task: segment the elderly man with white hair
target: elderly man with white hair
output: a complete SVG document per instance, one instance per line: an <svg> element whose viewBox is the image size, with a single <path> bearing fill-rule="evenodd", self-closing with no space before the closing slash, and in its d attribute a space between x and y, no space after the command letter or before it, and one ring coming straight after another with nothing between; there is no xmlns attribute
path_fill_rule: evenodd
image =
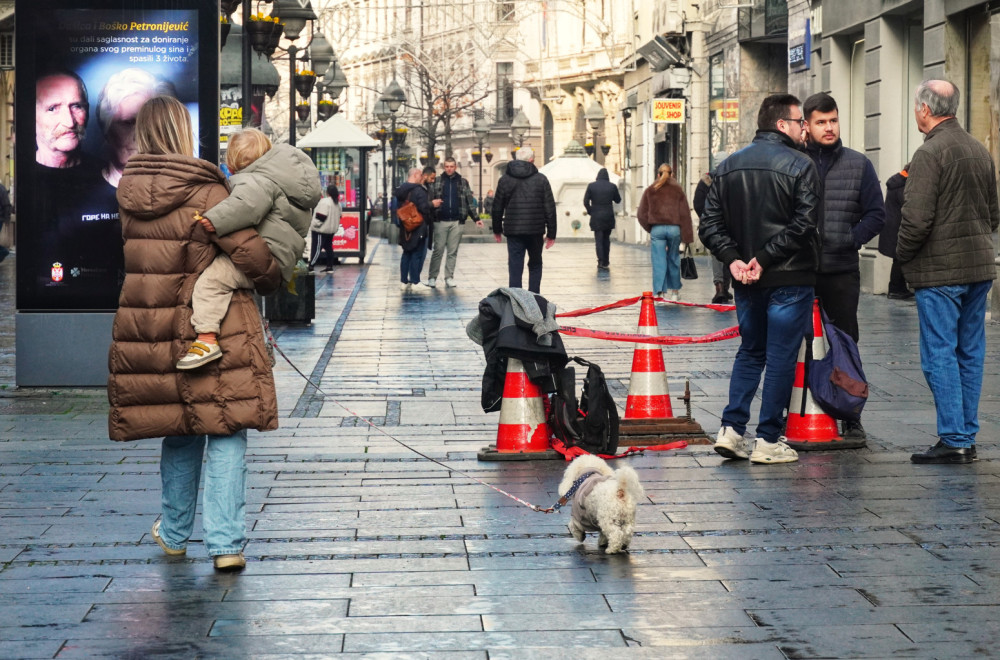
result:
<svg viewBox="0 0 1000 660"><path fill-rule="evenodd" d="M492 209L493 232L498 243L506 236L508 252L509 287L521 289L525 252L528 256L529 290L539 294L542 275L542 247L551 248L556 239L556 210L554 197L549 181L534 165L534 152L530 147L523 147L516 152L516 160L509 163L498 183Z"/></svg>

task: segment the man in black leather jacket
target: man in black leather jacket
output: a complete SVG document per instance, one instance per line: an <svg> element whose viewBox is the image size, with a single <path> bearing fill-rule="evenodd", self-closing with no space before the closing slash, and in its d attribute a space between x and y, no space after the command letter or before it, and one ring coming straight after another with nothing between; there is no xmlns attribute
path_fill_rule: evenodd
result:
<svg viewBox="0 0 1000 660"><path fill-rule="evenodd" d="M699 226L699 236L704 245L731 270L742 342L733 365L728 406L724 409L715 450L728 459L749 459L755 463L784 463L797 461L797 453L783 441L783 413L790 400L798 350L810 322L820 247L817 210L820 203L820 183L812 160L797 149L804 123L800 101L792 95L780 94L765 98L758 113L758 130L752 144L729 157L717 169ZM763 371L764 375L761 406L755 442L744 436L750 416L750 407Z"/></svg>

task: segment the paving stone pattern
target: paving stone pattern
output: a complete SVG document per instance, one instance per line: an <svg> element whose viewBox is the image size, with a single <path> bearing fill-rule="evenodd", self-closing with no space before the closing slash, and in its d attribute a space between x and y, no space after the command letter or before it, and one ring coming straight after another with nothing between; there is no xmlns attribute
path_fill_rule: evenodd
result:
<svg viewBox="0 0 1000 660"><path fill-rule="evenodd" d="M1000 637L1000 483L997 461L1000 328L990 321L978 463L964 466L913 466L908 454L934 443L935 414L920 368L915 304L863 293L861 301L862 353L873 391L864 416L870 445L864 450L809 453L797 464L769 466L724 461L706 446L629 458L646 488L630 555L599 554L593 534L580 545L565 530L567 515L538 514L471 480L468 474L542 506L554 502L564 462L483 463L475 452L495 440L498 414L483 414L478 400L484 357L463 331L485 293L506 283L505 249L489 243L463 244L456 277L461 286L399 293L397 246L373 243L368 265L341 264L333 275L317 274L317 319L309 326L276 326L273 334L312 385L282 360L276 370L282 428L250 435L247 570L241 575L215 574L201 542L200 519L186 558L166 558L148 536L159 510L158 440L114 444L106 438L106 402L103 390L15 390L13 372L13 257L0 268L0 444L0 658L324 658L351 657L463 659L962 657L995 655ZM636 296L650 285L646 248L614 245L610 272L598 272L590 242L559 241L545 256L543 293L565 311ZM690 380L694 416L712 435L717 429L737 341L664 348L674 402ZM570 337L568 350L601 364L623 409L634 346ZM697 336L733 325L735 314L658 305L660 334ZM636 306L568 321L568 325L633 332L640 312ZM701 280L684 283L683 299L707 302L712 289L708 259L700 257ZM448 470L419 457L400 442L450 466Z"/></svg>

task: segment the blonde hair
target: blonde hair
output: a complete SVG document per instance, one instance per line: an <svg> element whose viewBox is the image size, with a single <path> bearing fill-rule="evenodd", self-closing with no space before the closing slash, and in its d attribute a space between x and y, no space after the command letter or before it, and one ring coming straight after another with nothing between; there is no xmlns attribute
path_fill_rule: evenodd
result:
<svg viewBox="0 0 1000 660"><path fill-rule="evenodd" d="M194 139L189 112L181 102L171 96L159 95L151 98L144 103L136 117L135 139L139 154L179 154L189 156L194 156Z"/></svg>
<svg viewBox="0 0 1000 660"><path fill-rule="evenodd" d="M246 128L234 134L229 138L226 156L226 163L231 173L235 173L247 167L272 148L272 143L264 133L254 128Z"/></svg>
<svg viewBox="0 0 1000 660"><path fill-rule="evenodd" d="M672 175L672 167L665 163L660 165L657 171L658 173L658 178L653 184L653 189L659 189L668 182Z"/></svg>

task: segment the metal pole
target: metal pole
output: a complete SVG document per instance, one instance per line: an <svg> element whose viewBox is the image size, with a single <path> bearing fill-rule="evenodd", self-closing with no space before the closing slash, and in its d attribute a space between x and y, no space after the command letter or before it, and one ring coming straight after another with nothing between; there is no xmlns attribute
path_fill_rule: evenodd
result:
<svg viewBox="0 0 1000 660"><path fill-rule="evenodd" d="M478 212L482 213L484 209L483 190L483 162L484 158L483 147L483 141L479 141L478 145L480 154L479 165L479 197Z"/></svg>
<svg viewBox="0 0 1000 660"><path fill-rule="evenodd" d="M389 201L387 187L387 174L388 176L386 157L386 145L384 141L382 143L382 165L383 203L382 214L384 222L389 220Z"/></svg>
<svg viewBox="0 0 1000 660"><path fill-rule="evenodd" d="M252 45L246 28L249 24L252 11L250 0L243 0L242 5L242 44L241 97L241 122L243 127L250 126L252 115Z"/></svg>
<svg viewBox="0 0 1000 660"><path fill-rule="evenodd" d="M391 124L390 143L392 155L392 183L394 191L397 185L398 175L397 144L398 140L396 136L396 118L394 112L391 119ZM395 217L395 213L393 213L391 217Z"/></svg>
<svg viewBox="0 0 1000 660"><path fill-rule="evenodd" d="M295 77L296 71L297 47L293 44L288 47L289 63L289 97L290 105L289 136L288 143L292 146L296 146L296 113L295 108L296 102Z"/></svg>

